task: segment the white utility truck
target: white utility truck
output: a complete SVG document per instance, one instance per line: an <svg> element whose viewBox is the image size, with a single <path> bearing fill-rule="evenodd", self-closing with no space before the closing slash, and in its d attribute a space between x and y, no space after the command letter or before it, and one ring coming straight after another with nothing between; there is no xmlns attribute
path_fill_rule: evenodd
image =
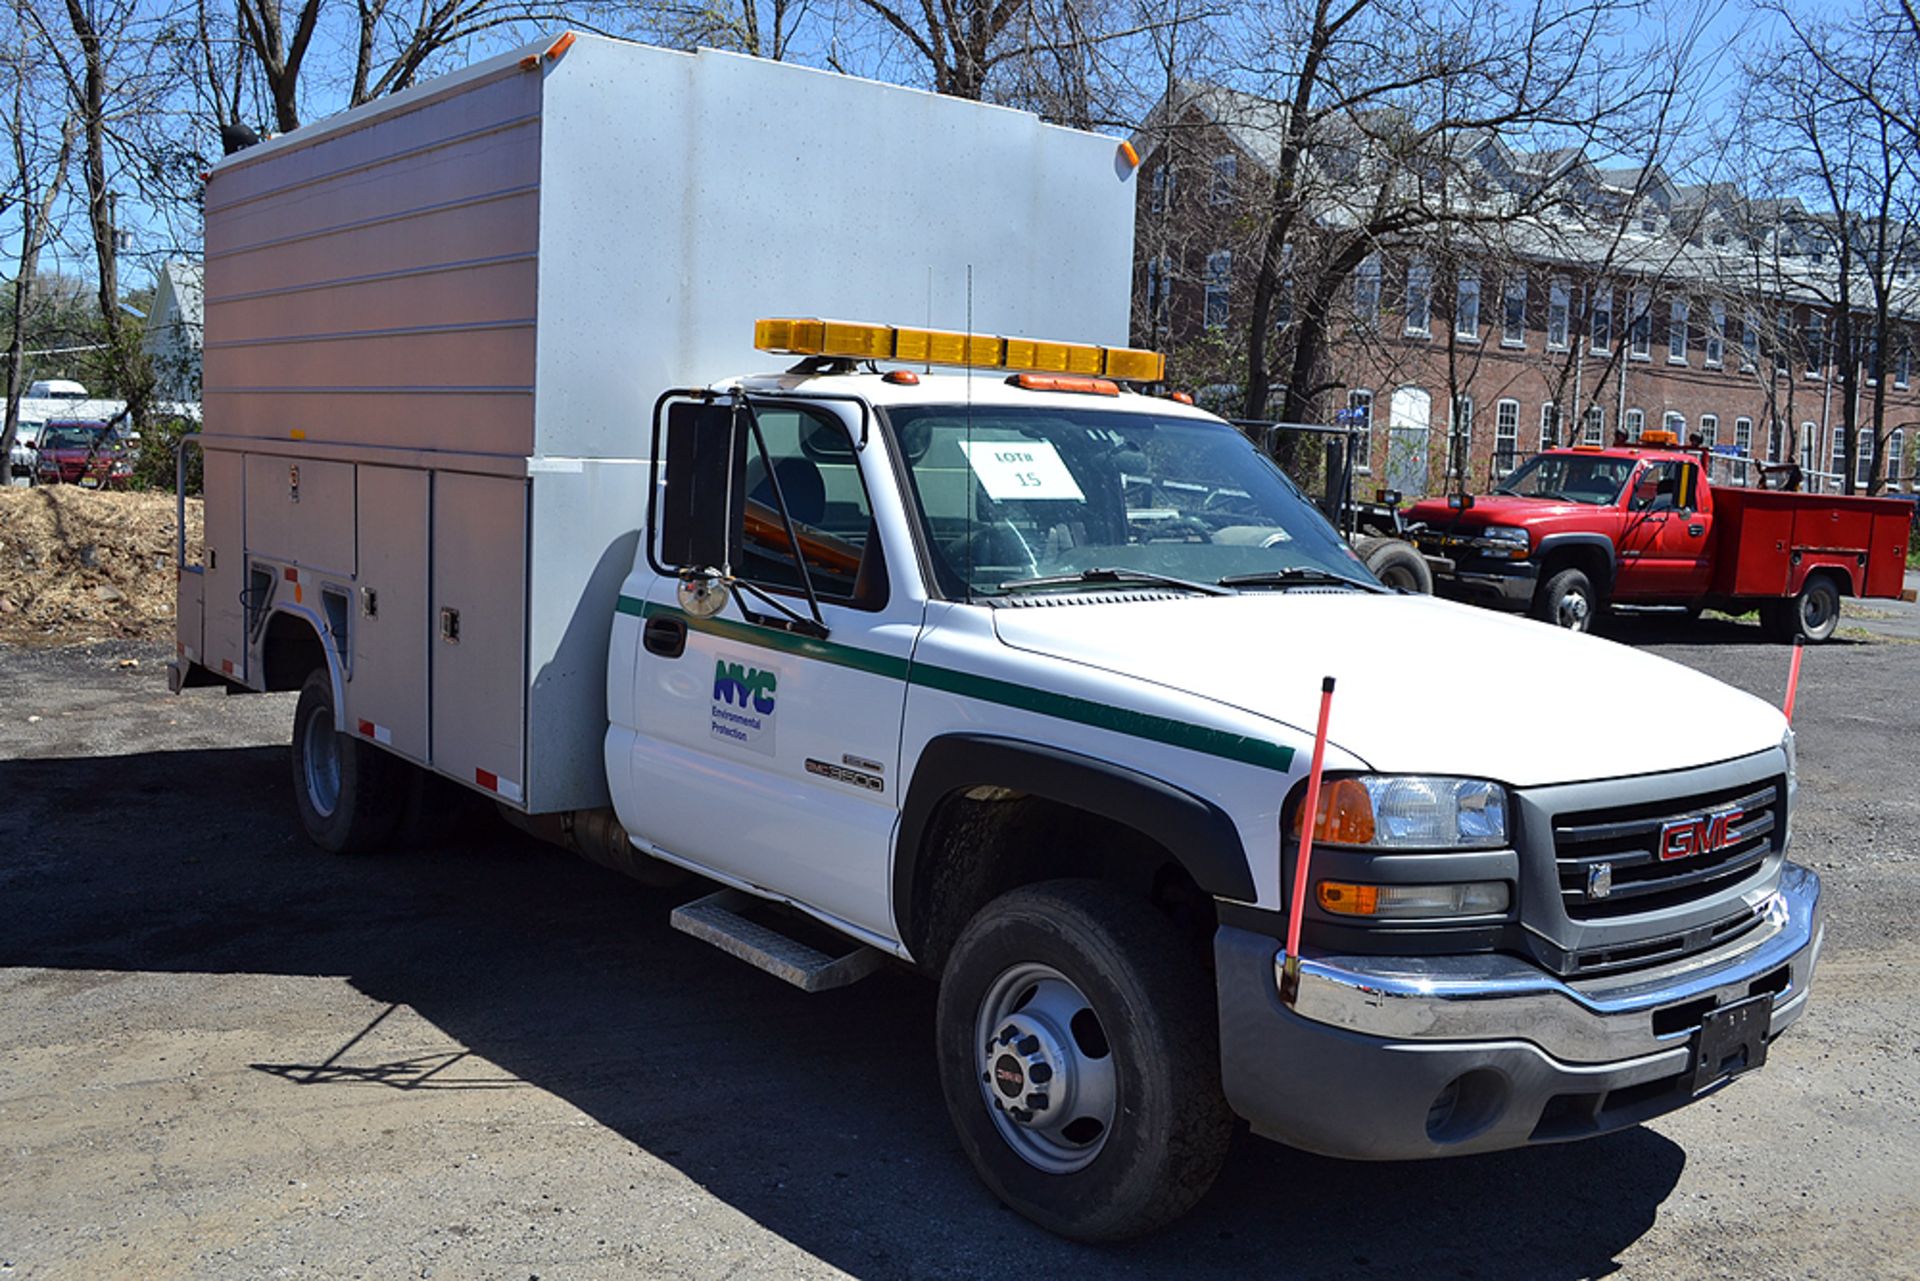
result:
<svg viewBox="0 0 1920 1281"><path fill-rule="evenodd" d="M641 877L690 869L724 888L674 910L674 924L809 990L846 983L891 960L938 981L937 1066L964 1150L999 1197L1058 1233L1110 1240L1166 1223L1214 1180L1238 1115L1261 1134L1327 1154L1410 1159L1585 1138L1685 1105L1763 1062L1771 1039L1803 1012L1822 935L1817 877L1788 862L1794 742L1777 709L1668 662L1604 642L1381 587L1309 502L1231 425L1188 406L1127 389L1160 378L1159 357L1125 348L1133 210L1131 149L1019 113L742 57L561 37L237 153L206 186L205 550L182 556L176 684L299 693L291 752L299 816L316 844L342 852L388 841L411 781L429 771L484 792L529 829ZM1286 902L1322 677L1338 677L1297 991L1280 996ZM1555 708L1545 719L1486 716L1492 688ZM1618 714L1628 704L1686 709L1684 733Z"/></svg>

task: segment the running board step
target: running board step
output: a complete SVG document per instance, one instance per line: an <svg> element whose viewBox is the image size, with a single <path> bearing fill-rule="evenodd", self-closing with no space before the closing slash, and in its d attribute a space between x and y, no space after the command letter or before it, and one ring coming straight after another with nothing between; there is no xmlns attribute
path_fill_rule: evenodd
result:
<svg viewBox="0 0 1920 1281"><path fill-rule="evenodd" d="M745 911L768 902L731 888L674 908L670 920L673 928L703 941L806 992L817 992L849 985L877 971L885 955L873 947L849 943L855 950L835 957L743 915Z"/></svg>

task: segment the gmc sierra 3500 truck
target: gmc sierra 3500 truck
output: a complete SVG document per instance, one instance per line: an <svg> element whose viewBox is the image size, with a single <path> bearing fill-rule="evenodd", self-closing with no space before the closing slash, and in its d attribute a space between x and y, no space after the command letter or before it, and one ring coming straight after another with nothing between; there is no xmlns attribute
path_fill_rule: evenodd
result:
<svg viewBox="0 0 1920 1281"><path fill-rule="evenodd" d="M393 834L410 781L430 771L482 792L528 829L641 877L688 869L724 887L674 910L674 924L810 991L851 981L891 958L938 981L935 1062L961 1143L986 1184L1019 1212L1069 1237L1115 1240L1167 1223L1208 1189L1239 1116L1266 1137L1342 1157L1417 1158L1587 1138L1684 1106L1753 1068L1804 1009L1822 936L1818 878L1787 860L1795 784L1794 740L1777 709L1673 663L1604 642L1381 587L1312 505L1235 428L1195 408L1127 389L1159 380L1163 362L1125 343L1133 200L1128 149L1021 114L753 60L562 37L233 155L207 184L205 547L182 557L176 686L299 691L291 751L298 815L317 845L377 849ZM1286 893L1302 822L1316 834L1298 996L1280 999ZM1550 733L1487 729L1475 655L1498 667L1503 688L1568 705ZM1300 814L1322 677L1339 678L1319 812ZM1626 699L1689 710L1689 733L1652 736L1620 716L1573 714ZM840 135L857 121L860 144L836 150L793 140Z"/></svg>

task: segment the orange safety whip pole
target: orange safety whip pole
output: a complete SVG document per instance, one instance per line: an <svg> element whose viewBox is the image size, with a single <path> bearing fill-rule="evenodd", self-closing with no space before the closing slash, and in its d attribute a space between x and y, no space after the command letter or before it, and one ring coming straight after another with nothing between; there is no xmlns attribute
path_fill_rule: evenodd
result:
<svg viewBox="0 0 1920 1281"><path fill-rule="evenodd" d="M1791 723L1793 716L1804 650L1804 637L1795 637L1789 677L1783 710L1786 719Z"/></svg>
<svg viewBox="0 0 1920 1281"><path fill-rule="evenodd" d="M1280 988L1281 1000L1290 1007L1296 1002L1299 988L1301 939L1303 915L1309 883L1309 868L1314 828L1316 824L1332 695L1335 687L1335 677L1323 677L1321 702L1301 822L1302 829L1289 908L1288 935Z"/></svg>

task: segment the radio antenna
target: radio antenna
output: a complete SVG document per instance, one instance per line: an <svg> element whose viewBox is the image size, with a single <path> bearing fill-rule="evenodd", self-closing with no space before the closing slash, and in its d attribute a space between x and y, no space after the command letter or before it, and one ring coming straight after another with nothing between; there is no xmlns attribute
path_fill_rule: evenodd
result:
<svg viewBox="0 0 1920 1281"><path fill-rule="evenodd" d="M974 593L973 533L972 529L978 497L976 491L978 477L973 465L973 421L971 391L972 372L971 357L973 330L973 267L970 262L966 268L966 332L963 351L964 369L967 484L966 520L965 524L967 596L970 602Z"/></svg>

